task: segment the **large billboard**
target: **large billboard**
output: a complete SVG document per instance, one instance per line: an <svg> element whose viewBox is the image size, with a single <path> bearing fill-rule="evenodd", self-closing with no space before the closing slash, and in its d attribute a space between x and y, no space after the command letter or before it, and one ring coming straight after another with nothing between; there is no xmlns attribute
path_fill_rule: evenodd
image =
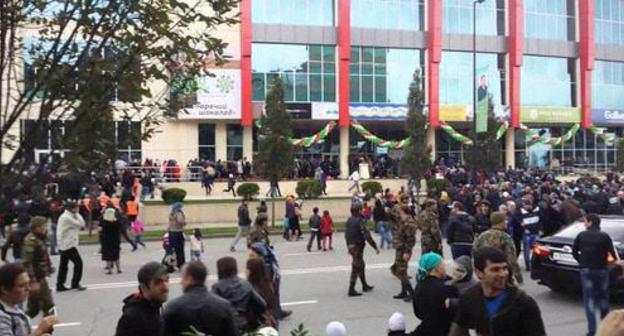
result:
<svg viewBox="0 0 624 336"><path fill-rule="evenodd" d="M592 110L592 121L594 124L613 125L624 125L624 109L601 109L597 108Z"/></svg>
<svg viewBox="0 0 624 336"><path fill-rule="evenodd" d="M184 98L186 101L186 107L181 110L178 115L179 119L241 119L241 75L239 69L210 69L211 76L206 75L193 79L186 79L189 81L195 81L190 86L193 90Z"/></svg>
<svg viewBox="0 0 624 336"><path fill-rule="evenodd" d="M545 106L533 107L523 106L521 109L521 122L528 123L541 123L556 124L561 123L565 124L574 123L579 123L581 119L580 109L575 107L561 107Z"/></svg>

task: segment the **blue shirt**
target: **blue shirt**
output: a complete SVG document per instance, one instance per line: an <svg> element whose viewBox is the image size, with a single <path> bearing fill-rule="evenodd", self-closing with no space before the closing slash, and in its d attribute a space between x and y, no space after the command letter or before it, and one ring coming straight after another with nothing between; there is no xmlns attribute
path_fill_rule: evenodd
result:
<svg viewBox="0 0 624 336"><path fill-rule="evenodd" d="M509 295L507 288L504 291L497 296L493 298L486 298L487 302L486 304L486 308L488 313L488 317L491 321L496 314L497 314L501 307L503 303L507 298Z"/></svg>

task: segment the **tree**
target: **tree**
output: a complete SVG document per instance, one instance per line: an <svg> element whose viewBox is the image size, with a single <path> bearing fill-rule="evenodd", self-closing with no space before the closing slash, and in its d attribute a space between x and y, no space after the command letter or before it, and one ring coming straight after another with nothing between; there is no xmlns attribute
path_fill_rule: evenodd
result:
<svg viewBox="0 0 624 336"><path fill-rule="evenodd" d="M255 160L259 174L264 178L270 181L272 185L276 185L279 179L287 176L292 170L294 163L293 146L289 140L292 136L291 123L291 117L288 113L284 101L284 93L282 80L278 78L274 80L271 88L266 97L265 106L265 115L262 115L258 153Z"/></svg>
<svg viewBox="0 0 624 336"><path fill-rule="evenodd" d="M427 118L423 112L424 100L424 96L422 88L422 81L419 70L416 70L413 76L413 80L410 86L408 100L409 109L405 124L405 128L410 140L409 144L405 147L405 154L401 162L402 169L416 184L417 190L420 185L420 181L428 170L432 167L431 153L433 149L427 145Z"/></svg>
<svg viewBox="0 0 624 336"><path fill-rule="evenodd" d="M616 171L620 172L620 173L624 172L624 139L620 138L619 137L616 141L616 158L617 156L616 163Z"/></svg>
<svg viewBox="0 0 624 336"><path fill-rule="evenodd" d="M501 144L500 140L497 140L497 130L499 126L494 116L494 108L495 108L492 96L489 94L488 101L488 127L487 132L479 133L476 137L477 141L476 148L477 155L473 155L473 153L467 153L468 160L467 160L471 167L476 167L476 171L481 171L486 173L490 173L494 172L501 167ZM474 140L474 132L470 132L470 137Z"/></svg>
<svg viewBox="0 0 624 336"><path fill-rule="evenodd" d="M142 139L148 139L162 122L172 106L168 98L172 78L178 73L193 77L206 72L206 65L212 63L219 65L226 61L224 54L226 43L213 35L216 26L231 25L238 22L238 0L163 0L141 1L117 0L2 0L0 4L0 147L0 185L31 185L41 183L40 169L34 166L33 151L41 137L60 121L64 130L60 141L63 150L72 153L67 168L85 171L95 168L107 159L113 159L109 150L116 148L108 136L115 133L111 125L112 117L142 122ZM17 135L22 119L29 119L30 130ZM4 150L13 152L9 157Z"/></svg>

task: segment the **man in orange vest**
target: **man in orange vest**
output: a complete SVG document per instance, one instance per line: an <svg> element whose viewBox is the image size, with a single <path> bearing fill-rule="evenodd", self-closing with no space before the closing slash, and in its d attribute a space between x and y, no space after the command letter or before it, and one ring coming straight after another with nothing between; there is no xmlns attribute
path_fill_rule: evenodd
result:
<svg viewBox="0 0 624 336"><path fill-rule="evenodd" d="M133 223L136 219L139 213L138 204L135 200L136 199L131 199L126 202L126 215L127 215L130 222L131 223Z"/></svg>

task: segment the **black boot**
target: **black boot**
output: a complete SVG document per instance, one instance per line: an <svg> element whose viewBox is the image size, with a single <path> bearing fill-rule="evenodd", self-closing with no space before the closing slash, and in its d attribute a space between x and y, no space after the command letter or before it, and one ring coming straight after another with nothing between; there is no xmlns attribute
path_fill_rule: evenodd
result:
<svg viewBox="0 0 624 336"><path fill-rule="evenodd" d="M405 284L403 283L401 283L401 292L393 297L395 299L404 299L408 297L408 296Z"/></svg>
<svg viewBox="0 0 624 336"><path fill-rule="evenodd" d="M355 282L351 283L350 284L348 294L349 297L357 297L362 296L362 294L356 291L355 288Z"/></svg>
<svg viewBox="0 0 624 336"><path fill-rule="evenodd" d="M405 284L405 286L407 290L407 297L403 299L405 302L409 302L412 301L414 293L414 290L409 282Z"/></svg>
<svg viewBox="0 0 624 336"><path fill-rule="evenodd" d="M371 292L374 288L375 287L370 285L366 282L366 278L364 273L362 272L360 275L360 280L362 284L363 292Z"/></svg>

